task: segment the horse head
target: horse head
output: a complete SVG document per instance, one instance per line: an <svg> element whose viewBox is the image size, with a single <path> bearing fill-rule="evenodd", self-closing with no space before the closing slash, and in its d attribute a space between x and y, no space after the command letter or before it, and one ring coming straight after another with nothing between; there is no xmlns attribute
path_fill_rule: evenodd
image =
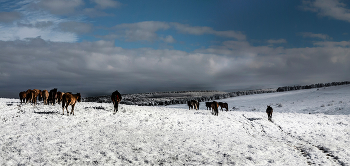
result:
<svg viewBox="0 0 350 166"><path fill-rule="evenodd" d="M77 93L77 98L78 102L81 102L81 94L79 93Z"/></svg>

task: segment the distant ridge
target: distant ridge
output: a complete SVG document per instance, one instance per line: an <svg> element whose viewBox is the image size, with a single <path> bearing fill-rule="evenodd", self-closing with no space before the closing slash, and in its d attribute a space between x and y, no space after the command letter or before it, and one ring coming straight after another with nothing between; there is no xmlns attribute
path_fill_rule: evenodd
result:
<svg viewBox="0 0 350 166"><path fill-rule="evenodd" d="M298 90L307 89L320 88L334 86L345 85L350 84L350 81L342 81L344 82L340 82L324 83L320 83L308 85L302 86L298 85L292 86L286 86L277 88L277 92L291 91Z"/></svg>
<svg viewBox="0 0 350 166"><path fill-rule="evenodd" d="M156 92L133 94L122 94L123 98L121 104L133 105L146 106L171 105L176 104L186 104L188 100L196 100L200 102L210 101L246 95L250 95L268 93L272 93L290 91L307 89L328 87L333 86L345 85L350 84L350 81L342 81L344 82L320 83L315 84L300 86L301 85L287 86L267 89L247 90L232 92L225 92L208 90L196 91L180 91L160 92ZM110 95L94 97L87 97L82 101L88 102L111 103Z"/></svg>

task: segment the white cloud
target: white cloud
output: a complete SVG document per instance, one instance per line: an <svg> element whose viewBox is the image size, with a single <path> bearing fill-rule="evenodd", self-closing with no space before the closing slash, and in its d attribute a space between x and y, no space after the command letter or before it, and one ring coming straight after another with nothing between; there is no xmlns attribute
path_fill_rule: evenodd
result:
<svg viewBox="0 0 350 166"><path fill-rule="evenodd" d="M277 40L271 39L266 41L268 42L266 43L273 44L279 44L286 43L288 42L284 39L279 39Z"/></svg>
<svg viewBox="0 0 350 166"><path fill-rule="evenodd" d="M20 12L21 17L12 24L3 24L0 28L0 40L7 41L22 40L28 38L35 38L39 36L42 39L51 41L64 42L74 42L78 41L78 34L87 33L92 31L92 25L79 20L81 18L63 18L60 16L55 15L53 11L58 10L62 12L61 14L66 13L75 12L75 8L77 8L83 5L83 1L79 0L67 1L58 1L54 0L40 1L28 0L14 3L11 9ZM56 4L58 6L49 6Z"/></svg>
<svg viewBox="0 0 350 166"><path fill-rule="evenodd" d="M321 16L325 16L340 20L346 21L350 22L350 9L347 8L346 4L342 3L338 0L304 0L302 5L301 8L305 10L314 12Z"/></svg>
<svg viewBox="0 0 350 166"><path fill-rule="evenodd" d="M64 15L70 14L75 12L77 8L82 7L84 4L85 3L81 0L42 0L36 4L39 7L49 11L53 14ZM33 5L35 4L34 2Z"/></svg>
<svg viewBox="0 0 350 166"><path fill-rule="evenodd" d="M175 39L170 35L169 35L164 38L162 38L160 39L167 43L174 43L175 41Z"/></svg>
<svg viewBox="0 0 350 166"><path fill-rule="evenodd" d="M332 47L350 47L350 41L333 42L330 41L326 41L322 42L315 42L314 45L318 46L331 48Z"/></svg>
<svg viewBox="0 0 350 166"><path fill-rule="evenodd" d="M86 8L82 10L82 14L86 15L92 18L98 17L109 16L113 16L113 14L109 14L100 10L93 8Z"/></svg>
<svg viewBox="0 0 350 166"><path fill-rule="evenodd" d="M121 3L117 1L111 0L91 0L96 3L98 8L104 9L107 8L115 8L121 6Z"/></svg>
<svg viewBox="0 0 350 166"><path fill-rule="evenodd" d="M324 39L322 40L327 40L332 39L332 38L325 34L317 34L310 32L304 32L300 33L297 34L299 34L303 36L304 37L315 38Z"/></svg>
<svg viewBox="0 0 350 166"><path fill-rule="evenodd" d="M113 27L118 32L112 36L125 39L127 41L159 41L159 40L171 43L176 42L172 35L168 35L165 39L157 34L158 31L167 30L172 28L181 33L185 33L193 35L205 35L209 34L229 38L233 38L239 40L245 40L247 37L240 32L232 31L216 31L209 27L204 27L206 26L201 27L197 26L198 27L193 27L188 25L177 23L173 23L153 21L144 21L146 22L141 22L126 24L120 24ZM111 34L107 36L100 38L111 38Z"/></svg>
<svg viewBox="0 0 350 166"><path fill-rule="evenodd" d="M3 22L7 23L12 22L21 18L21 16L19 12L0 12L0 23Z"/></svg>
<svg viewBox="0 0 350 166"><path fill-rule="evenodd" d="M25 27L34 28L43 29L52 27L55 24L51 21L38 21L34 23L29 23L18 21L17 24L18 27Z"/></svg>
<svg viewBox="0 0 350 166"><path fill-rule="evenodd" d="M144 21L146 22L141 22L129 24L123 24L117 25L114 27L118 32L119 35L127 41L140 41L138 40L152 41L161 40L162 38L158 36L159 35L155 32L162 30L166 30L170 28L169 24L165 22L149 21Z"/></svg>
<svg viewBox="0 0 350 166"><path fill-rule="evenodd" d="M77 35L73 33L54 31L50 29L42 29L26 27L0 27L0 40L5 41L23 40L27 38L35 38L39 36L43 39L45 40L59 42L76 42L78 39Z"/></svg>
<svg viewBox="0 0 350 166"><path fill-rule="evenodd" d="M172 26L177 30L182 33L192 34L193 35L197 35L210 34L223 37L234 38L238 40L245 40L246 38L247 37L240 32L232 31L233 30L227 31L217 31L212 29L211 27L199 26L194 27L192 26L179 23L171 23Z"/></svg>
<svg viewBox="0 0 350 166"><path fill-rule="evenodd" d="M91 32L93 28L92 29L93 25L91 24L80 22L69 21L67 22L62 22L58 24L59 28L63 31L76 33L79 34L87 33Z"/></svg>

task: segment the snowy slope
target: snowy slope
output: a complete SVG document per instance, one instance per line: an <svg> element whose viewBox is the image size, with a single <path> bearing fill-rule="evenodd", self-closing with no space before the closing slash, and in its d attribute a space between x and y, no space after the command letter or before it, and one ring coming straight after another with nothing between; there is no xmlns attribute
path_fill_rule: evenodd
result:
<svg viewBox="0 0 350 166"><path fill-rule="evenodd" d="M229 103L230 111L220 111L218 117L212 115L202 102L199 110L188 110L187 105L175 105L154 107L122 105L120 110L117 114L113 114L112 103L77 103L74 116L61 115L62 111L59 105L52 106L42 105L35 106L18 104L18 99L0 99L0 150L0 164L5 165L16 165L20 164L33 165L143 165L256 165L350 165L350 148L348 148L350 139L350 86L346 85L320 89L316 89L236 97L221 101ZM265 111L267 105L274 107L273 122L268 121Z"/></svg>

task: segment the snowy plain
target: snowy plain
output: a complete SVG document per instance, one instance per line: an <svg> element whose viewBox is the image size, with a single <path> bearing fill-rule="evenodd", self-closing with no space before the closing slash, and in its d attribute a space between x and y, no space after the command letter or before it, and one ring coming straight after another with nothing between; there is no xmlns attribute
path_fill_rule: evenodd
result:
<svg viewBox="0 0 350 166"><path fill-rule="evenodd" d="M19 104L19 99L0 99L0 157L0 165L272 165L350 165L350 85L314 89L242 96L220 100L229 104L229 111L220 111L218 116L213 116L210 111L206 110L204 102L200 103L200 110L188 110L187 105L146 106L120 105L119 111L114 115L112 103L102 103L82 102L76 104L74 116L62 115L61 105L50 106L41 104L34 106L27 104ZM272 121L268 121L265 111L267 105L271 105L274 110Z"/></svg>

